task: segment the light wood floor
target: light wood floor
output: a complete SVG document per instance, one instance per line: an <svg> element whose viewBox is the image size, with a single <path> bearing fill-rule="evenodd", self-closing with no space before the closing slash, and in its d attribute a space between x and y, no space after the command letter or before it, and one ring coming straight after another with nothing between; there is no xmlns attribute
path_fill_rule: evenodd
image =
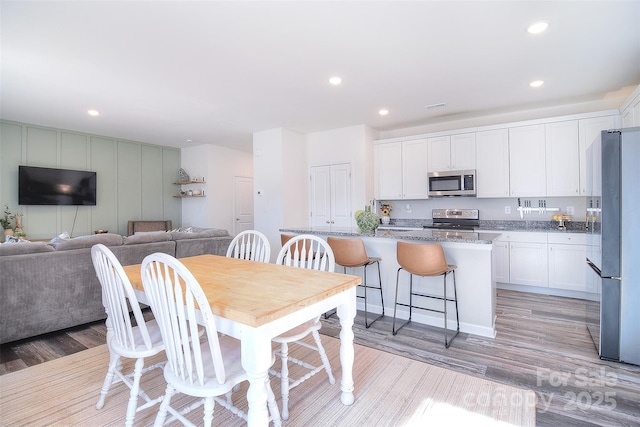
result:
<svg viewBox="0 0 640 427"><path fill-rule="evenodd" d="M363 325L363 313L358 313L354 330L357 343L439 366L515 386L534 390L537 395L537 426L640 426L640 366L601 361L598 357L585 325L586 303L580 300L510 291L499 290L497 301L497 337L492 339L460 333L448 350L444 348L442 330L413 323L406 326L394 337L391 332L391 316L385 316L366 330ZM0 375L50 360L104 343L106 331L104 324L99 323L0 346ZM339 336L338 319L334 316L323 321L322 333L332 336Z"/></svg>

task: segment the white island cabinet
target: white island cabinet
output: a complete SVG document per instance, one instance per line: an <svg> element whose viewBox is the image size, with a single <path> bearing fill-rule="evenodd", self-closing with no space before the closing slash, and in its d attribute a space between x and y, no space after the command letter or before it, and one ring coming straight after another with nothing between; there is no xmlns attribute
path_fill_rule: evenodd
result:
<svg viewBox="0 0 640 427"><path fill-rule="evenodd" d="M361 234L355 229L347 229L335 227L315 227L302 229L284 228L280 232L315 234L324 239L328 236L349 238L356 237L363 239L369 257L381 257L380 265L385 311L385 316L391 318L393 314L395 296L396 274L399 267L396 255L397 241L401 240L416 244L439 243L443 246L448 263L457 265L456 278L460 326L462 332L487 337L495 337L495 318L496 286L492 271L492 257L493 241L500 236L494 233L459 233L467 236L460 238L439 238L437 233L430 230L392 231L379 231L374 234ZM414 276L414 288L429 293L442 295L442 276L425 278ZM443 328L443 315L417 309L413 309L412 321ZM368 295L368 306L370 313L382 313L379 294L370 291ZM400 294L401 302L408 302L409 286L408 275L401 273ZM449 307L448 327L455 328L455 311ZM408 319L408 308L398 306L398 319ZM347 274L362 275L362 268L347 269ZM357 300L358 310L364 310L364 304L361 298ZM452 295L452 279L447 279L449 284L448 293ZM336 272L343 273L343 268L336 265ZM362 295L363 290L360 286L357 290L358 295ZM367 279L372 279L375 274L369 274Z"/></svg>

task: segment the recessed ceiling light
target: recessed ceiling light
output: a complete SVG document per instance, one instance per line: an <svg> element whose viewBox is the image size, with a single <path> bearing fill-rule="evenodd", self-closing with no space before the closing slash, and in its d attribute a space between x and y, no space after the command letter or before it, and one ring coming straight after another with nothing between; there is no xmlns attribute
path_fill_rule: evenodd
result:
<svg viewBox="0 0 640 427"><path fill-rule="evenodd" d="M340 77L334 76L329 79L329 82L333 85L337 85L341 84L342 80Z"/></svg>
<svg viewBox="0 0 640 427"><path fill-rule="evenodd" d="M531 86L529 87L536 88L541 87L544 83L544 81L540 80L535 80L537 81L532 81L529 85Z"/></svg>
<svg viewBox="0 0 640 427"><path fill-rule="evenodd" d="M538 34L544 32L548 27L549 26L548 22L542 21L538 22L536 22L530 25L527 29L528 33L533 34Z"/></svg>
<svg viewBox="0 0 640 427"><path fill-rule="evenodd" d="M99 111L95 110L88 110L88 114L91 116L98 116L100 115Z"/></svg>
<svg viewBox="0 0 640 427"><path fill-rule="evenodd" d="M187 139L186 141L187 143L191 143L194 142L190 139Z"/></svg>
<svg viewBox="0 0 640 427"><path fill-rule="evenodd" d="M383 116L388 114L389 112L390 111L386 109L382 109L378 111L379 115L382 115Z"/></svg>

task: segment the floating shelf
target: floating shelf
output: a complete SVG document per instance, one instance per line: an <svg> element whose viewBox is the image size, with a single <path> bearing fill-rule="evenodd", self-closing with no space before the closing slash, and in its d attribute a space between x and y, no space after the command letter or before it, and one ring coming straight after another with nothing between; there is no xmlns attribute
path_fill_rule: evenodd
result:
<svg viewBox="0 0 640 427"><path fill-rule="evenodd" d="M175 185L181 185L198 184L202 184L207 183L204 181L187 181L183 182L174 182Z"/></svg>
<svg viewBox="0 0 640 427"><path fill-rule="evenodd" d="M199 194L201 195L197 195L193 194L195 195L176 195L172 197L179 198L191 198L202 197L206 197L205 195Z"/></svg>

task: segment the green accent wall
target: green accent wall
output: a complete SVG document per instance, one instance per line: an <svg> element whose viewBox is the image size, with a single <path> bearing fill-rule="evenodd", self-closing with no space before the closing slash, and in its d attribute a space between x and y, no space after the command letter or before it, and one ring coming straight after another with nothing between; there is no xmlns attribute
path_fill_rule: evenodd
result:
<svg viewBox="0 0 640 427"><path fill-rule="evenodd" d="M105 229L115 233L126 235L128 220L171 220L176 228L182 223L181 199L175 198L176 190L173 182L177 181L181 158L180 149L83 133L9 121L0 121L0 208L7 204L13 213L23 213L23 227L29 239L49 239L66 231L73 232L73 236L92 234L94 230ZM18 165L97 171L97 206L18 206Z"/></svg>

